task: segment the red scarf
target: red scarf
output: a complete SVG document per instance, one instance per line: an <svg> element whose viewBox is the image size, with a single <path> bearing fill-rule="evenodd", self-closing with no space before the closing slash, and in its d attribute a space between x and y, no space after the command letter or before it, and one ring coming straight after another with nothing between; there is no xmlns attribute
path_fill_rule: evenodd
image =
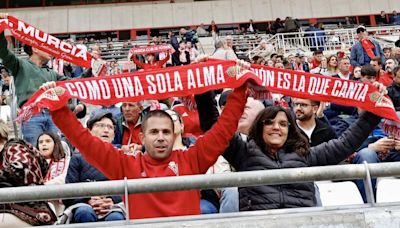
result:
<svg viewBox="0 0 400 228"><path fill-rule="evenodd" d="M21 111L18 120L22 121L37 113L43 108L56 109L65 105L70 98L77 98L84 102L99 105L109 105L124 101L133 102L148 99L159 100L174 96L182 97L222 88L235 88L250 80L258 84L258 92L267 89L271 92L278 93L294 97L324 101L350 106L356 106L386 118L398 121L391 99L379 93L375 87L367 84L307 73L281 69L271 68L259 65L252 65L251 71L239 71L235 61L214 60L208 62L191 65L124 74L105 77L79 79L57 82L58 87L47 91L39 90L26 102ZM98 70L102 68L100 62L94 61L86 51L73 46L37 29L30 25L9 15L7 19L0 20L0 32L6 28L10 29L15 38L57 57L84 67L92 67L93 71L100 73ZM366 43L368 49L372 51L373 44ZM239 80L235 80L238 74L242 76Z"/></svg>
<svg viewBox="0 0 400 228"><path fill-rule="evenodd" d="M104 74L106 69L104 61L96 60L84 49L81 49L76 46L70 44L59 39L36 28L23 21L16 18L12 16L8 16L7 19L0 20L0 32L3 32L4 29L8 28L15 38L24 43L31 46L39 49L57 58L66 60L67 61L86 68L92 68L92 73L96 76Z"/></svg>
<svg viewBox="0 0 400 228"><path fill-rule="evenodd" d="M369 57L369 58L373 59L375 56L374 51L373 53L373 48L374 50L375 46L368 38L364 38L366 39L361 40L361 43L364 50L367 54Z"/></svg>
<svg viewBox="0 0 400 228"><path fill-rule="evenodd" d="M171 45L167 44L162 44L160 45L144 46L131 48L129 52L129 55L136 55L143 54L156 53L169 51L173 51L174 50Z"/></svg>
<svg viewBox="0 0 400 228"><path fill-rule="evenodd" d="M68 166L66 164L66 158L62 158L61 160L57 161L55 161L51 160L50 162L48 171L45 177L44 182L46 182L53 179L58 176L61 175Z"/></svg>
<svg viewBox="0 0 400 228"><path fill-rule="evenodd" d="M390 120L385 120L382 125L382 128L386 134L398 140L400 140L400 124L399 122L395 122ZM400 119L400 112L397 112L397 115Z"/></svg>
<svg viewBox="0 0 400 228"><path fill-rule="evenodd" d="M350 106L356 106L392 120L398 120L394 110L392 101L386 96L379 93L376 88L369 84L312 74L304 72L297 72L290 70L271 68L259 65L252 65L251 71L237 72L236 61L210 60L206 62L178 67L165 68L153 71L138 72L118 75L108 77L79 79L56 82L59 87L47 91L39 90L29 99L22 109L19 119L23 120L36 113L42 108L57 109L64 105L71 98L77 98L86 103L98 105L111 105L122 101L132 102L150 99L159 100L175 96L182 97L192 94L198 94L210 90L225 88L235 88L250 80L258 84L258 91L267 89L271 92L278 93L294 97L324 101ZM240 79L236 80L236 74L242 75Z"/></svg>

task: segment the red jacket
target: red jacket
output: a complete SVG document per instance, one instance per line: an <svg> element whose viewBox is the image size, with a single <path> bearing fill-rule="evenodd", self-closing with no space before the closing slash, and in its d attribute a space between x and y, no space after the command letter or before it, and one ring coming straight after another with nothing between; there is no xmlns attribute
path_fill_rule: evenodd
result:
<svg viewBox="0 0 400 228"><path fill-rule="evenodd" d="M387 73L388 72L384 72L384 73L380 75L377 81L381 83L387 87L388 86L392 84L393 83L393 79L392 75Z"/></svg>
<svg viewBox="0 0 400 228"><path fill-rule="evenodd" d="M184 128L183 137L189 137L193 136L196 138L203 134L203 133L200 127L200 123L198 115L198 111L196 109L192 110L191 110L183 104L179 104L171 108L175 111L179 113L181 117L184 124Z"/></svg>
<svg viewBox="0 0 400 228"><path fill-rule="evenodd" d="M247 99L245 95L245 86L235 90L229 97L227 103L228 108L225 108L218 121L205 135L197 140L195 144L186 151L172 151L170 157L161 162L153 159L146 153L143 154L139 152L135 155L127 155L109 143L104 142L90 133L88 129L85 129L70 110L66 107L51 112L54 122L70 141L82 154L86 160L111 180L119 180L125 177L129 179L174 176L184 175L203 174L215 163L219 155L221 155L228 146L236 130L238 122L243 112L245 104ZM143 194L133 194L129 195L129 210L131 219L186 215L200 214L200 195L199 190L189 190L187 191L181 191Z"/></svg>

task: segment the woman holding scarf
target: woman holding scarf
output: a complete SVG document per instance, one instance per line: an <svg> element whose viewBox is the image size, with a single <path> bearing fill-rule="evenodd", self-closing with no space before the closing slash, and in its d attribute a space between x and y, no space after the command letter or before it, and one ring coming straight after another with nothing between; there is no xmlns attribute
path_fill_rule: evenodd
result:
<svg viewBox="0 0 400 228"><path fill-rule="evenodd" d="M250 129L247 142L241 139L240 135L236 134L223 155L232 166L238 171L268 170L272 169L291 168L331 165L336 165L347 157L358 148L380 121L381 118L369 112L364 112L360 115L359 119L346 130L341 137L329 141L314 147L310 147L309 143L305 136L301 134L293 117L287 109L279 106L269 106L259 113ZM262 210L271 209L305 207L309 207L316 206L315 189L313 182L299 183L245 187L239 188L239 203L240 211ZM382 93L386 91L385 87L379 83L375 83Z"/></svg>

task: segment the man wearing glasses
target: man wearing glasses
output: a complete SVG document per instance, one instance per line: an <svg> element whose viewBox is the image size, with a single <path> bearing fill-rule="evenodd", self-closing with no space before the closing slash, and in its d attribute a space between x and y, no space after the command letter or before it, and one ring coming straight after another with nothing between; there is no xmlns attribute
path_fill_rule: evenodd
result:
<svg viewBox="0 0 400 228"><path fill-rule="evenodd" d="M306 135L309 140L311 147L316 146L322 143L330 140L336 138L335 130L330 126L322 121L324 119L323 112L325 104L324 102L315 101L307 99L295 98L293 100L293 110L295 114L297 126L299 127L304 135ZM318 117L317 112L319 115Z"/></svg>

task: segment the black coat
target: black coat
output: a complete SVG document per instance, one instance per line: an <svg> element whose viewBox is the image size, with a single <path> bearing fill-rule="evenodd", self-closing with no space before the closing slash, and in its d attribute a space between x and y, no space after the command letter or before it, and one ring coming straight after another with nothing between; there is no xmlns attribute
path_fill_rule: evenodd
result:
<svg viewBox="0 0 400 228"><path fill-rule="evenodd" d="M394 107L396 111L400 111L400 86L394 83L393 83L387 88L388 92L388 96L392 99Z"/></svg>
<svg viewBox="0 0 400 228"><path fill-rule="evenodd" d="M309 139L309 142L311 147L316 146L324 142L326 142L337 137L336 136L334 129L329 125L318 119L316 119L316 125L311 135L311 139ZM308 136L300 129L304 135L304 136L308 138Z"/></svg>
<svg viewBox="0 0 400 228"><path fill-rule="evenodd" d="M379 122L382 119L370 113L364 113L347 131L338 139L334 139L311 148L309 153L305 156L301 156L294 151L286 151L282 149L277 152L276 158L269 157L251 138L248 142L244 142L239 135L235 135L230 144L223 155L237 171L244 171L263 170L287 168L294 168L315 166L332 165L338 164L356 150L368 136ZM312 182L302 183L265 186L245 187L239 188L240 206L240 211L303 207L310 207L316 205L314 187Z"/></svg>
<svg viewBox="0 0 400 228"><path fill-rule="evenodd" d="M91 182L98 181L105 181L109 180L98 170L86 161L83 156L79 153L73 153L70 161L66 178L65 182L68 183ZM81 198L79 199L71 199L63 201L66 207L68 207L74 204L81 203L87 203L90 198ZM122 200L120 196L110 196L115 204L121 202Z"/></svg>

